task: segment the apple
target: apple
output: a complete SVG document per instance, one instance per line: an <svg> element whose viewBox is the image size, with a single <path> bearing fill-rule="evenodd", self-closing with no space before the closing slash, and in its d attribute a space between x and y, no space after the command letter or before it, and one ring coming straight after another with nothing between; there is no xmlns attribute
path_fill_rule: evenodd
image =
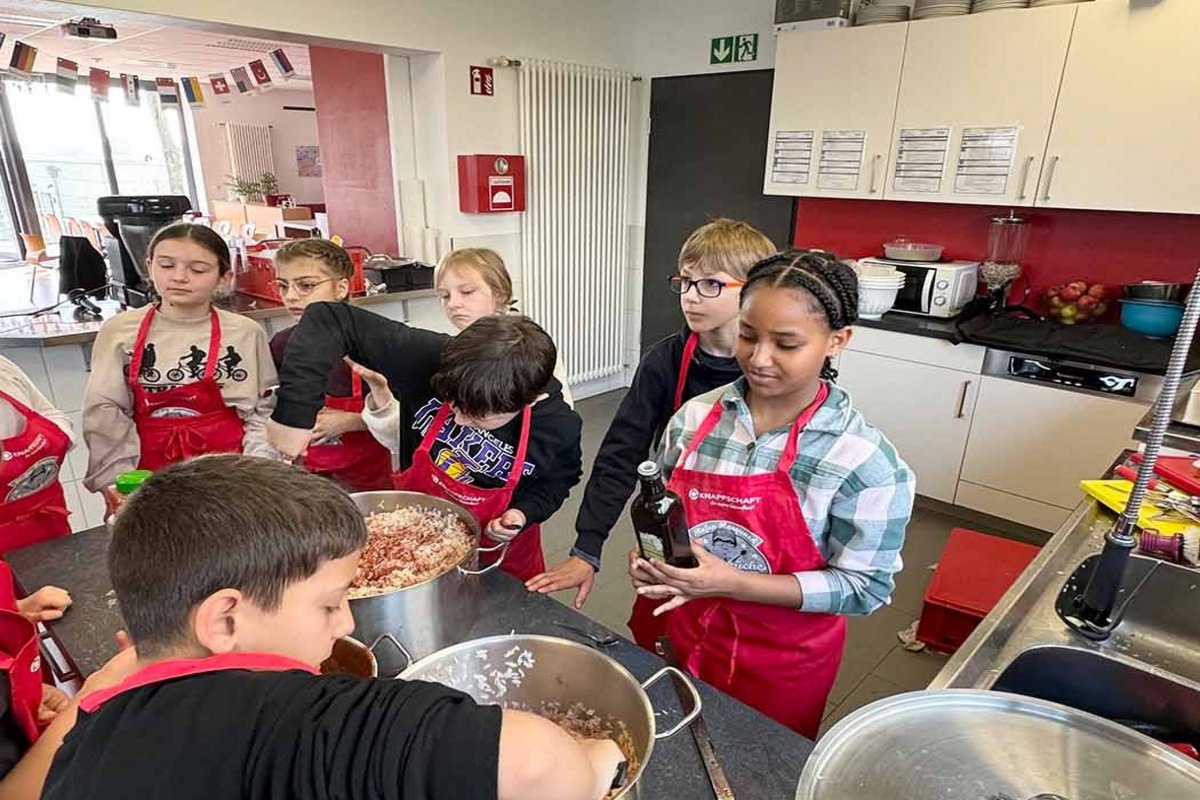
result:
<svg viewBox="0 0 1200 800"><path fill-rule="evenodd" d="M1093 312L1100 302L1096 297L1090 294L1085 294L1078 299L1077 304L1080 311L1086 311Z"/></svg>
<svg viewBox="0 0 1200 800"><path fill-rule="evenodd" d="M1060 311L1061 318L1065 321L1074 319L1079 311L1074 304L1067 304L1062 307Z"/></svg>
<svg viewBox="0 0 1200 800"><path fill-rule="evenodd" d="M1077 312L1075 316L1075 322L1084 322L1089 320L1092 316L1090 312L1084 308L1080 308Z"/></svg>
<svg viewBox="0 0 1200 800"><path fill-rule="evenodd" d="M1060 285L1053 285L1046 290L1046 296L1052 298L1058 296L1061 292L1064 286Z"/></svg>
<svg viewBox="0 0 1200 800"><path fill-rule="evenodd" d="M1093 312L1095 316L1099 317L1106 313L1108 307L1107 303L1103 302L1099 302Z"/></svg>
<svg viewBox="0 0 1200 800"><path fill-rule="evenodd" d="M1073 302L1079 299L1087 289L1086 284L1082 290L1076 288L1076 284L1069 284L1063 288L1059 295L1062 300L1069 302Z"/></svg>
<svg viewBox="0 0 1200 800"><path fill-rule="evenodd" d="M1062 305L1056 306L1052 306L1048 309L1049 316L1056 318L1061 318L1062 310Z"/></svg>
<svg viewBox="0 0 1200 800"><path fill-rule="evenodd" d="M1094 284L1086 291L1089 296L1101 301L1105 299L1109 295L1109 290L1107 286L1103 284Z"/></svg>
<svg viewBox="0 0 1200 800"><path fill-rule="evenodd" d="M1077 281L1073 281L1067 284L1067 287L1074 289L1081 295L1088 291L1089 285L1086 281L1078 280Z"/></svg>
<svg viewBox="0 0 1200 800"><path fill-rule="evenodd" d="M1049 298L1049 305L1051 309L1056 309L1060 308L1066 304L1066 303L1061 296L1056 295Z"/></svg>

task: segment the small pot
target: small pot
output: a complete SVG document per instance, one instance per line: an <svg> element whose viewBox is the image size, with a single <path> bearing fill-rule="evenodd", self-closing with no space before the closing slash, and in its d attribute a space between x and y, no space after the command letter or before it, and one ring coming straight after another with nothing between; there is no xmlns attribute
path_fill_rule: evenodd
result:
<svg viewBox="0 0 1200 800"><path fill-rule="evenodd" d="M651 757L655 741L675 735L701 713L701 699L689 677L673 667L665 667L640 683L620 663L590 647L561 638L536 635L500 635L463 642L415 662L399 676L403 679L438 682L470 695L479 703L538 712L548 701L568 705L580 701L602 718L620 721L637 760L614 798L629 795ZM681 681L691 695L692 706L672 728L659 732L656 727L656 712L646 691L665 676Z"/></svg>
<svg viewBox="0 0 1200 800"><path fill-rule="evenodd" d="M487 549L479 546L481 531L478 521L464 508L450 501L417 492L389 491L352 493L352 499L365 516L415 505L454 513L467 525L476 546L457 564L438 576L405 588L369 597L351 599L349 603L355 622L355 633L364 640L377 644L379 637L394 633L417 659L464 640L476 618L478 577L499 567L507 551L507 542ZM497 561L482 568L477 568L479 554L497 552L501 553Z"/></svg>
<svg viewBox="0 0 1200 800"><path fill-rule="evenodd" d="M1177 302L1183 302L1191 288L1192 284L1155 281L1143 281L1135 284L1129 284L1124 287L1124 296L1129 299L1155 300Z"/></svg>

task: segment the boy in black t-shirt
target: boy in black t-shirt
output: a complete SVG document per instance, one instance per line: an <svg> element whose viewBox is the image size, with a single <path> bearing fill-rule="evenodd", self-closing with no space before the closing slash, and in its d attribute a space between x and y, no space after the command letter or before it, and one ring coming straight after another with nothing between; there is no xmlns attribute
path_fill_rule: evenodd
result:
<svg viewBox="0 0 1200 800"><path fill-rule="evenodd" d="M623 756L611 740L577 742L551 722L531 714L480 706L464 694L436 684L315 674L337 639L354 629L346 595L367 535L363 518L347 495L331 482L277 462L232 455L199 458L168 468L143 485L117 516L108 558L112 583L137 649L141 668L120 684L88 696L52 767L44 799L111 798L222 800L236 798L429 798L525 800L594 800L606 792Z"/></svg>

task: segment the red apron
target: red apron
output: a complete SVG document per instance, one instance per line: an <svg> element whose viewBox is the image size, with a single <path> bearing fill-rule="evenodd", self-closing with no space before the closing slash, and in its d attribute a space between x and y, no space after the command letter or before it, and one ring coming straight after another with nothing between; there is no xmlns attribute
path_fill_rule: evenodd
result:
<svg viewBox="0 0 1200 800"><path fill-rule="evenodd" d="M845 617L722 598L699 598L663 615L668 635L689 672L812 740L816 738L826 702L840 666L846 632ZM719 399L687 447L667 486L683 497L693 539L741 569L761 573L784 574L823 569L826 565L801 513L789 471L795 461L801 432L828 395L825 385L793 425L775 472L748 476L718 475L686 468L689 459L718 422L724 409Z"/></svg>
<svg viewBox="0 0 1200 800"><path fill-rule="evenodd" d="M70 447L70 438L58 425L1 391L0 399L8 402L25 420L25 431L0 442L0 552L6 552L34 543L70 534L69 515L62 485L59 479L61 466Z"/></svg>
<svg viewBox="0 0 1200 800"><path fill-rule="evenodd" d="M514 491L521 478L528 442L532 407L526 407L522 415L521 434L512 469L504 487L493 489L481 488L458 480L445 473L432 460L430 453L433 444L449 416L451 408L449 403L443 403L418 449L414 453L409 469L393 474L394 488L398 490L422 492L455 502L467 509L483 527L509 509ZM500 569L524 582L546 570L541 544L540 525L529 525L511 541ZM480 547L489 548L499 545L484 532L481 537ZM493 563L501 551L481 554L482 564Z"/></svg>
<svg viewBox="0 0 1200 800"><path fill-rule="evenodd" d="M665 634L665 619L653 616L653 610L664 601L639 596L635 596L634 604L628 624L635 641L643 648L654 652L656 640ZM693 331L687 338L683 351L674 395L673 412L678 411L683 405L686 384L692 360L699 343L699 335Z"/></svg>
<svg viewBox="0 0 1200 800"><path fill-rule="evenodd" d="M352 492L392 489L392 468L391 453L367 431L351 431L330 442L308 447L303 464L309 471L330 477ZM364 407L361 378L352 372L352 395L348 397L326 396L325 408L360 414Z"/></svg>
<svg viewBox="0 0 1200 800"><path fill-rule="evenodd" d="M41 733L37 718L42 696L42 677L38 635L36 625L18 613L12 576L7 564L0 560L0 670L7 673L9 684L9 701L11 714L31 745Z"/></svg>
<svg viewBox="0 0 1200 800"><path fill-rule="evenodd" d="M221 331L216 309L210 310L210 338L203 376L198 380L155 392L148 391L139 380L143 351L157 308L152 306L141 323L134 345L129 370L129 383L134 402L133 415L140 441L141 453L138 468L154 471L194 456L212 453L241 453L243 446L244 424L236 409L225 404L219 384L214 378L219 353Z"/></svg>
<svg viewBox="0 0 1200 800"><path fill-rule="evenodd" d="M80 702L80 709L90 714L109 700L131 690L189 676L232 670L265 671L277 671L300 670L314 675L319 674L319 670L306 663L280 654L231 652L197 659L171 659L152 663L131 675L116 685L91 693Z"/></svg>

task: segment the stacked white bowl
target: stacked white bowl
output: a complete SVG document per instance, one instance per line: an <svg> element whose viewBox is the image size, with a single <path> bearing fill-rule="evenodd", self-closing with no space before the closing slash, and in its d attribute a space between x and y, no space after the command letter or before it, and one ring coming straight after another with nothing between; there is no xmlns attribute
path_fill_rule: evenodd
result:
<svg viewBox="0 0 1200 800"><path fill-rule="evenodd" d="M899 291L905 284L905 274L889 266L879 265L864 265L856 262L855 267L858 272L859 294L858 314L860 318L876 320L893 307Z"/></svg>

